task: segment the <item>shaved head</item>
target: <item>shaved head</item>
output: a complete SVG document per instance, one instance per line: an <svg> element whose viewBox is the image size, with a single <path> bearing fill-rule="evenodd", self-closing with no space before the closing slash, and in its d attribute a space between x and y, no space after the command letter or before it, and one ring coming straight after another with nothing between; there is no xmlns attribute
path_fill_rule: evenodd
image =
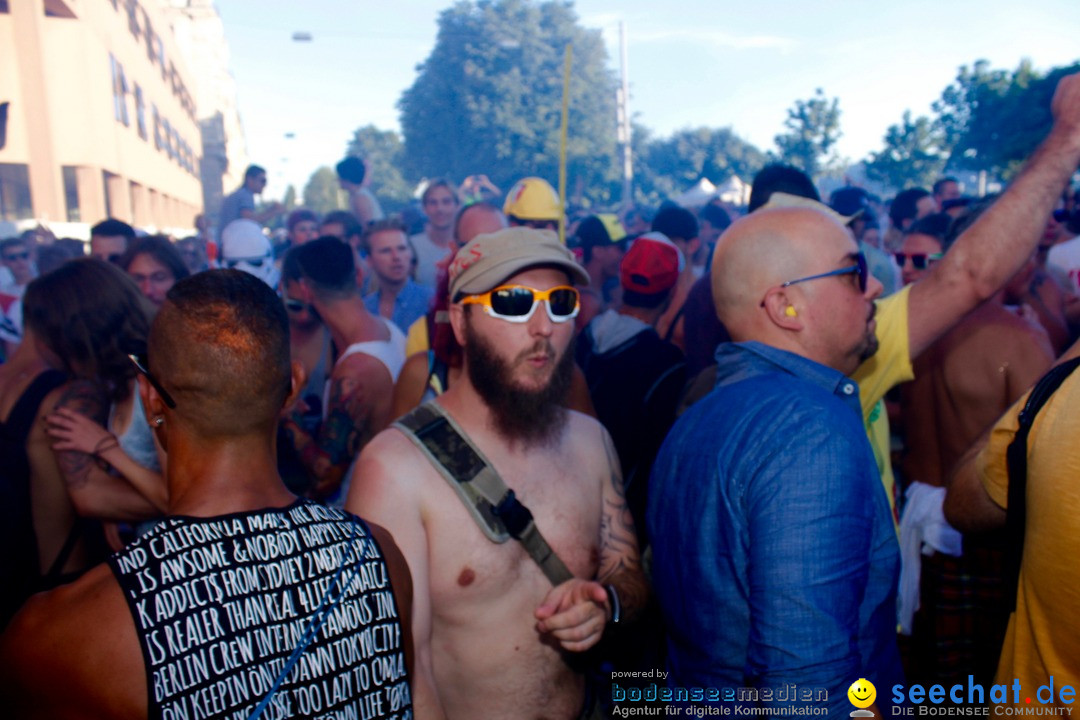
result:
<svg viewBox="0 0 1080 720"><path fill-rule="evenodd" d="M249 274L234 270L215 270L197 274L174 285L153 324L149 341L150 370L176 400L175 421L183 424L199 436L206 438L234 437L273 430L289 389L290 367L288 323L283 304L266 284Z"/></svg>
<svg viewBox="0 0 1080 720"><path fill-rule="evenodd" d="M736 221L718 240L711 267L712 290L717 314L736 341L755 340L806 356L824 364L850 373L850 356L864 353L854 345L876 344L869 321L874 312L870 299L880 292L880 284L873 280L865 293L857 288L857 275L844 275L797 283L784 288L783 283L855 265L856 244L843 224L823 208L785 207L760 210Z"/></svg>

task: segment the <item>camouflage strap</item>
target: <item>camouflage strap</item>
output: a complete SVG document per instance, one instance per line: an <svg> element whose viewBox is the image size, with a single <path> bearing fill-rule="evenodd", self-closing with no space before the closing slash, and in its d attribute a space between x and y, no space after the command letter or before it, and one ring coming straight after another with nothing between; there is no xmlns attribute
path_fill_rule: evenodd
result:
<svg viewBox="0 0 1080 720"><path fill-rule="evenodd" d="M392 424L414 443L455 490L486 536L495 543L503 543L512 537L520 542L554 586L574 577L548 544L538 529L531 513L505 484L489 462L456 423L435 401L420 406Z"/></svg>

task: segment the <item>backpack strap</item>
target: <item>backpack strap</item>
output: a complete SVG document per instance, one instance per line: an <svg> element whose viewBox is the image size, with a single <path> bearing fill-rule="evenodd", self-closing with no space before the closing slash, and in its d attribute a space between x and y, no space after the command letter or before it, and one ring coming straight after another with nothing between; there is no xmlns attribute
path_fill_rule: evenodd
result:
<svg viewBox="0 0 1080 720"><path fill-rule="evenodd" d="M574 577L539 532L531 513L505 484L487 459L451 417L434 401L418 407L392 424L414 443L453 488L488 539L496 543L504 543L511 537L520 542L554 586Z"/></svg>
<svg viewBox="0 0 1080 720"><path fill-rule="evenodd" d="M1037 414L1058 388L1080 363L1080 356L1055 366L1042 377L1032 390L1019 416L1019 426L1013 440L1008 447L1006 455L1008 477L1006 531L1008 541L1005 562L1005 580L1010 585L1006 587L1012 610L1015 610L1026 525L1026 501L1028 437Z"/></svg>

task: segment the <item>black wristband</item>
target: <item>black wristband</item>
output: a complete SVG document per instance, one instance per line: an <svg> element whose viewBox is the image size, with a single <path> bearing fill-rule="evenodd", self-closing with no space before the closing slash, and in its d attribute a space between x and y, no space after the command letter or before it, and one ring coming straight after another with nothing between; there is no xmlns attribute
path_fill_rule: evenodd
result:
<svg viewBox="0 0 1080 720"><path fill-rule="evenodd" d="M609 603L611 608L612 616L609 622L613 624L619 624L621 617L621 604L615 586L607 583L604 587L607 594Z"/></svg>

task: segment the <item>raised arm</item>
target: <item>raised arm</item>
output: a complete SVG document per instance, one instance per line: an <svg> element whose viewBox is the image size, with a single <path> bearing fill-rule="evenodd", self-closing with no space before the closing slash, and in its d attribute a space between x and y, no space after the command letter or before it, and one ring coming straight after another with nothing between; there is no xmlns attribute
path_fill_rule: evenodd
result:
<svg viewBox="0 0 1080 720"><path fill-rule="evenodd" d="M915 357L968 312L998 291L1021 267L1035 249L1050 212L1063 187L1080 164L1080 74L1073 74L1060 80L1052 104L1054 122L1051 131L1001 197L962 235L932 272L913 286L909 298L909 345L911 356Z"/></svg>
<svg viewBox="0 0 1080 720"><path fill-rule="evenodd" d="M434 680L431 645L432 621L428 544L419 489L414 473L410 471L412 450L408 440L396 431L390 430L379 435L365 447L356 463L345 505L347 510L379 524L391 534L407 564L412 582L411 632L414 649L415 670L412 675L412 695L415 717L419 720L444 717Z"/></svg>

